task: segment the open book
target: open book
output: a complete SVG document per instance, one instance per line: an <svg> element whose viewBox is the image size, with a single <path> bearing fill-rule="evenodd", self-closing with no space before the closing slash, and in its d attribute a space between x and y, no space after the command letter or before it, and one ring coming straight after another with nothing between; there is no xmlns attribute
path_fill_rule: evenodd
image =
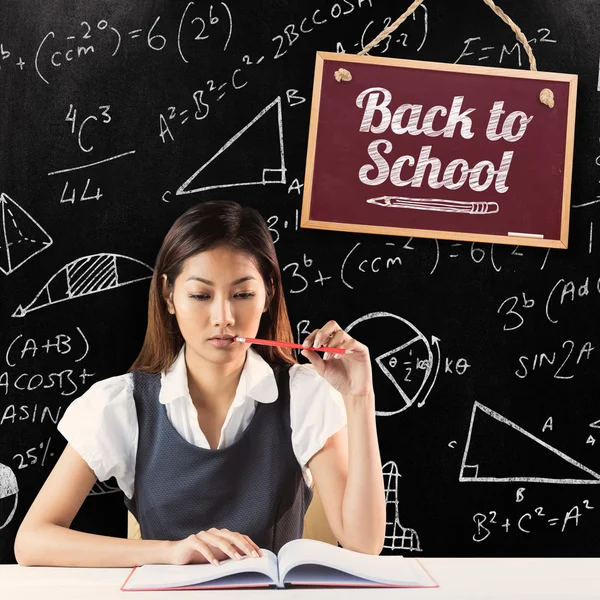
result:
<svg viewBox="0 0 600 600"><path fill-rule="evenodd" d="M258 558L246 557L240 560L228 559L221 561L220 567L210 563L181 565L152 564L134 567L121 588L122 591L206 589L249 587L282 587L294 585L323 586L406 587L438 587L437 583L433 580L417 560L398 556L380 556L368 555L341 548L319 541L307 539L298 539L289 542L282 547L277 555L263 548L263 556Z"/></svg>

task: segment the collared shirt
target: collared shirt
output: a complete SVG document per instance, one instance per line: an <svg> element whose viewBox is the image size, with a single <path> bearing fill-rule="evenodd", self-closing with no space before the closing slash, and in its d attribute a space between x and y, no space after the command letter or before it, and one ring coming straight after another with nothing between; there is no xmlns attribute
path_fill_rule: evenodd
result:
<svg viewBox="0 0 600 600"><path fill-rule="evenodd" d="M58 430L87 463L101 482L115 476L119 486L129 499L133 496L138 438L138 425L134 398L132 373L128 373L96 382L69 406L57 426ZM290 366L290 409L293 450L308 485L312 485L312 477L306 463L323 447L326 440L347 424L343 397L308 364ZM233 401L222 426L218 448L228 447L238 439L252 418L258 402L268 403L277 400L277 386L273 369L255 350L249 348ZM168 418L180 435L191 444L208 449L210 444L199 425L197 413L188 390L185 345L169 370L161 374L160 402L165 405Z"/></svg>

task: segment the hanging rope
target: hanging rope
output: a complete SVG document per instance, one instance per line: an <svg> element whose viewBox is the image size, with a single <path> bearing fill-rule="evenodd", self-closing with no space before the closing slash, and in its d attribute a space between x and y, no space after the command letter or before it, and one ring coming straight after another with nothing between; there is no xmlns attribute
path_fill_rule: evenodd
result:
<svg viewBox="0 0 600 600"><path fill-rule="evenodd" d="M523 46L528 57L531 71L537 71L536 61L530 45L522 31L516 24L501 8L497 6L493 0L482 0L502 21L508 25L514 33L517 39ZM404 13L389 26L378 35L358 53L359 56L367 54L373 48L389 35L395 31L409 16L411 16L424 0L414 0ZM551 90L545 88L540 94L540 101L552 108L554 105L554 98ZM337 81L350 81L352 78L351 73L345 69L339 69L334 75Z"/></svg>

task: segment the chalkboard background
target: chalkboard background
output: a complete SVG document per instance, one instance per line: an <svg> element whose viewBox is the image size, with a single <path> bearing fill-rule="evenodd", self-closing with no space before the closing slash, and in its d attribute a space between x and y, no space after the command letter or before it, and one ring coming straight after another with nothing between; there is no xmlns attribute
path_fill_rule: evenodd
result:
<svg viewBox="0 0 600 600"><path fill-rule="evenodd" d="M530 38L540 70L579 73L579 83L569 250L551 250L299 229L315 50L357 52L409 5L380 0L171 2L161 1L48 1L2 2L0 9L0 186L3 235L0 239L0 562L14 562L13 541L20 522L66 443L54 426L68 405L94 382L126 371L139 351L146 325L148 278L161 240L176 217L196 202L226 197L255 207L268 219L278 251L291 319L298 339L333 318L371 349L381 453L389 489L386 552L418 556L598 556L600 439L599 366L600 242L597 238L600 113L598 73L600 5L593 0L504 1L500 4ZM511 32L480 0L447 3L429 0L390 37L372 51L372 55L528 69L527 58ZM126 536L126 513L121 492L110 481L96 485L73 524L74 529ZM219 154L226 143L253 121L251 127ZM284 165L280 157L279 110L283 135Z"/></svg>

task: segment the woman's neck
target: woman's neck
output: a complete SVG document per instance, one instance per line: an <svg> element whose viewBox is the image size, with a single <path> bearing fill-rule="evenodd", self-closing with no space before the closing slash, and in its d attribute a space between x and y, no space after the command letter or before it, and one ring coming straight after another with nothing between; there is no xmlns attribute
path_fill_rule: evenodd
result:
<svg viewBox="0 0 600 600"><path fill-rule="evenodd" d="M188 388L193 402L197 409L220 411L228 409L234 399L244 365L245 359L245 354L240 364L229 362L225 364L216 364L199 357L192 352L186 347L185 356L187 371Z"/></svg>

